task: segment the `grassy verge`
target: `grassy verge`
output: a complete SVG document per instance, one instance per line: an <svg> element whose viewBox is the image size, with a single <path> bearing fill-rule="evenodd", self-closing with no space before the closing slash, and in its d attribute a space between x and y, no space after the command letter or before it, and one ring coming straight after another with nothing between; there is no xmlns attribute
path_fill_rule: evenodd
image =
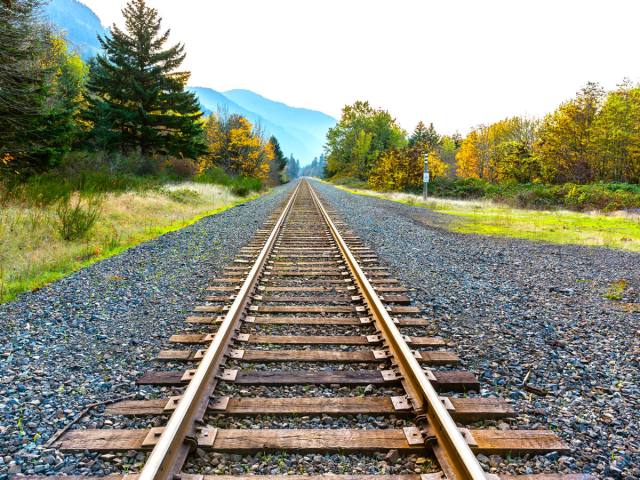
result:
<svg viewBox="0 0 640 480"><path fill-rule="evenodd" d="M491 183L480 179L444 178L435 178L430 182L429 190L435 197L466 200L488 200L519 209L552 209L561 208L576 211L591 211L596 210L608 212L627 209L640 209L640 185L624 183L563 184L555 185L532 183L525 184L513 183ZM367 182L351 177L334 177L329 180L334 184L357 189L369 189ZM416 190L410 189L405 193L421 194L422 184Z"/></svg>
<svg viewBox="0 0 640 480"><path fill-rule="evenodd" d="M583 213L559 210L555 211L547 211L520 209L485 201L439 199L433 198L424 203L419 195L400 193L381 193L368 190L338 187L349 192L427 208L451 216L452 220L448 225L449 229L456 232L509 237L563 244L572 244L590 246L601 246L632 251L640 251L640 215L617 212L607 214L598 212Z"/></svg>
<svg viewBox="0 0 640 480"><path fill-rule="evenodd" d="M189 225L204 217L218 213L257 196L235 196L227 186L183 182L147 190L106 193L102 199L99 219L85 239L65 242L60 236L58 214L54 204L34 206L28 203L10 202L2 206L0 214L0 302L9 301L22 292L36 289L65 276L83 267L119 253L140 243Z"/></svg>

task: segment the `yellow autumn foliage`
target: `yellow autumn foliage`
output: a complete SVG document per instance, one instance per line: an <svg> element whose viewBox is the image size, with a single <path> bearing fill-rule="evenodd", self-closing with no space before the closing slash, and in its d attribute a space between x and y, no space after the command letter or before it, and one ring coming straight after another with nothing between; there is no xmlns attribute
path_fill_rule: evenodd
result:
<svg viewBox="0 0 640 480"><path fill-rule="evenodd" d="M214 166L221 167L228 173L267 180L270 169L270 164L275 155L272 144L266 140L262 136L246 118L239 115L232 114L228 116L220 115L212 115L206 122L205 133L210 153L200 159L199 167L201 171Z"/></svg>
<svg viewBox="0 0 640 480"><path fill-rule="evenodd" d="M419 149L394 149L385 151L381 154L377 164L369 176L368 182L371 188L382 191L400 191L419 188L423 185L424 159ZM443 177L447 174L449 166L442 161L436 150L431 150L429 154L429 171L431 178Z"/></svg>

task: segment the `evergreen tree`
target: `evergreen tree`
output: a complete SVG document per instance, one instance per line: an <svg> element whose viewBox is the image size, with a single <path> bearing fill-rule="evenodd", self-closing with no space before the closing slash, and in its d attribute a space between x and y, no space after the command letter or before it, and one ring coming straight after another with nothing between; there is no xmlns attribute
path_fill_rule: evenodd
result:
<svg viewBox="0 0 640 480"><path fill-rule="evenodd" d="M321 155L319 158L318 165L318 177L322 178L326 178L327 176L327 161L325 155Z"/></svg>
<svg viewBox="0 0 640 480"><path fill-rule="evenodd" d="M291 155L289 159L287 161L287 176L292 180L299 177L300 173L300 165L298 160L293 157L293 155Z"/></svg>
<svg viewBox="0 0 640 480"><path fill-rule="evenodd" d="M427 151L435 148L440 142L440 137L436 131L432 123L430 123L428 129L421 120L417 125L413 133L409 139L409 145L411 148L418 147Z"/></svg>
<svg viewBox="0 0 640 480"><path fill-rule="evenodd" d="M281 183L285 181L287 163L287 159L284 155L277 139L275 136L270 136L269 142L273 151L273 157L272 164L270 172L271 172L272 180L277 183Z"/></svg>
<svg viewBox="0 0 640 480"><path fill-rule="evenodd" d="M202 141L202 128L200 107L194 94L184 90L191 73L177 70L185 60L184 46L180 43L164 50L170 31L161 32L161 20L156 9L147 6L144 0L131 0L123 10L126 32L114 25L111 29L111 35L99 38L104 54L98 56L90 71L89 89L91 94L88 118L94 123L94 135L96 146L110 150L119 150L126 153L137 150L143 155L158 153L196 157L207 150Z"/></svg>
<svg viewBox="0 0 640 480"><path fill-rule="evenodd" d="M53 69L44 61L49 48L50 32L37 18L38 9L41 5L40 0L20 0L11 5L4 3L0 4L0 166L14 172L21 172L27 169L41 169L48 166L48 154L42 143L44 122L42 120L47 99L47 83Z"/></svg>

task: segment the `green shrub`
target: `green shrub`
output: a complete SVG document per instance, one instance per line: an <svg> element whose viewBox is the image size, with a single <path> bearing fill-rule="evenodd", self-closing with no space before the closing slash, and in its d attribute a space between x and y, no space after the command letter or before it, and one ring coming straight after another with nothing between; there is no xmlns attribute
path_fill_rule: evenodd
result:
<svg viewBox="0 0 640 480"><path fill-rule="evenodd" d="M222 168L218 167L213 167L196 175L192 180L196 182L229 186L233 178L225 172Z"/></svg>
<svg viewBox="0 0 640 480"><path fill-rule="evenodd" d="M164 190L164 194L169 198L177 202L182 203L196 203L200 199L200 195L197 191L190 189L184 189L168 190Z"/></svg>
<svg viewBox="0 0 640 480"><path fill-rule="evenodd" d="M436 178L433 182L430 182L429 187L430 191L436 196L463 199L475 199L482 198L490 194L494 189L492 185L487 182L474 178L466 179Z"/></svg>
<svg viewBox="0 0 640 480"><path fill-rule="evenodd" d="M163 165L163 171L171 177L178 179L187 179L193 177L196 173L196 165L194 161L190 159L173 157L166 160Z"/></svg>
<svg viewBox="0 0 640 480"><path fill-rule="evenodd" d="M238 177L234 179L231 185L231 191L234 195L239 196L247 196L249 193L259 191L262 187L262 183L259 179L247 177Z"/></svg>
<svg viewBox="0 0 640 480"><path fill-rule="evenodd" d="M239 196L245 196L252 192L256 192L261 190L263 186L261 181L256 178L238 176L240 177L231 176L225 172L222 168L217 167L213 167L195 176L193 180L200 183L207 183L228 186L233 194Z"/></svg>
<svg viewBox="0 0 640 480"><path fill-rule="evenodd" d="M102 204L102 198L94 195L89 197L84 197L80 194L68 195L59 200L56 210L59 222L58 231L60 235L64 240L71 241L84 238L93 227L99 218Z"/></svg>
<svg viewBox="0 0 640 480"><path fill-rule="evenodd" d="M605 184L599 183L582 185L578 184L547 185L538 183L526 184L508 183L494 184L478 179L463 179L439 178L430 183L430 192L435 196L439 197L465 199L489 199L515 207L522 208L547 209L552 208L567 208L573 210L598 210L609 211L634 208L640 208L640 185L616 183Z"/></svg>
<svg viewBox="0 0 640 480"><path fill-rule="evenodd" d="M354 177L333 177L329 180L333 183L344 186L350 188L361 188L365 189L369 187L368 182L359 179Z"/></svg>

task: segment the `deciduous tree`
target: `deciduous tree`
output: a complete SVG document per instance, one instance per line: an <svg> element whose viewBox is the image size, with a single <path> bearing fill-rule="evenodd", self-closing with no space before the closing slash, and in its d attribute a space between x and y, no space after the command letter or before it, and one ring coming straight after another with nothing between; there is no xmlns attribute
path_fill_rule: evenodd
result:
<svg viewBox="0 0 640 480"><path fill-rule="evenodd" d="M259 178L264 181L269 177L270 166L273 162L275 153L273 143L264 139L259 131L243 116L236 114L229 115L225 111L209 116L205 125L205 136L208 146L208 153L200 159L200 171L214 166L223 168L227 173Z"/></svg>
<svg viewBox="0 0 640 480"><path fill-rule="evenodd" d="M595 161L591 168L595 179L605 181L619 181L636 183L640 182L640 86L634 86L626 81L616 90L608 94L596 119L593 126L593 141L596 150Z"/></svg>
<svg viewBox="0 0 640 480"><path fill-rule="evenodd" d="M404 147L407 143L406 134L397 124L394 118L386 111L371 107L368 102L359 101L344 107L341 118L337 125L328 132L326 145L327 167L327 173L331 176L353 176L366 181L368 176L377 163L380 155L385 151Z"/></svg>
<svg viewBox="0 0 640 480"><path fill-rule="evenodd" d="M593 141L593 128L595 120L604 98L604 91L600 86L594 83L589 83L579 91L576 98L563 104L554 112L546 116L540 128L536 145L536 151L540 157L543 180L550 182L559 183L573 181L581 183L593 180L594 176L592 167L595 162L596 151Z"/></svg>

